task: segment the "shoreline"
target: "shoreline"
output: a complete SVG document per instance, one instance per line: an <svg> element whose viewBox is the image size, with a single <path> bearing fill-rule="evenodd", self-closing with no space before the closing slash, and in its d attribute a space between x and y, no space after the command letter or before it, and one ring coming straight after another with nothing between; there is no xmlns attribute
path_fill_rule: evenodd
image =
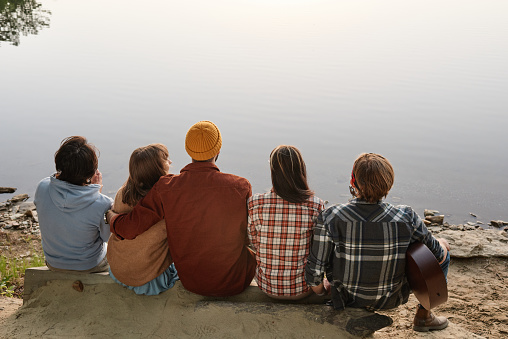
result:
<svg viewBox="0 0 508 339"><path fill-rule="evenodd" d="M469 198L464 200L460 208L457 208L457 202L453 203L452 206L431 202L424 196L419 199L408 200L399 196L391 191L385 201L394 205L410 205L423 220L425 210L434 210L438 209L440 215L444 215L445 222L455 225L470 224L470 223L484 225L481 227L488 227L491 221L508 221L508 215L505 210L499 204L499 208L495 210L484 211L484 207L479 203L472 205L468 203L472 200ZM315 194L327 202L326 207L347 202L352 197L348 194L337 191L336 194L325 196L317 193ZM27 202L33 202L33 197L36 188L28 189L25 186L22 191L12 187L0 187L0 193L2 188L6 189L10 188L16 190L15 192L0 194L0 201L6 201L16 196L16 191L23 192L27 193L29 197ZM119 186L112 189L109 185L105 185L102 193L114 199L118 188L124 183L122 182ZM266 192L270 189L267 186L256 190L253 186L253 194Z"/></svg>
<svg viewBox="0 0 508 339"><path fill-rule="evenodd" d="M391 310L377 311L392 318L393 324L374 333L373 338L387 339L395 337L414 338L428 337L433 338L496 338L508 335L508 241L507 226L483 228L481 224L468 224L450 225L444 221L442 225L428 220L428 228L433 234L446 239L451 245L451 260L448 278L449 297L447 302L432 310L437 315L449 317L450 325L447 329L422 334L412 330L411 322L418 302L412 294L408 303ZM76 300L73 290L60 287L38 295L28 308L22 307L22 299L0 297L0 331L0 336L23 338L43 329L33 327L41 317L47 317L48 309L53 315L47 320L51 323L47 329L56 335L69 336L93 337L99 331L105 335L127 335L133 331L144 333L147 327L157 327L164 323L164 316L157 314L145 324L132 324L133 328L125 329L108 325L104 328L82 325L86 323L106 326L94 314L93 309L94 305L83 299ZM26 200L27 195L20 195L15 201L0 203L0 247L3 255L9 253L16 258L27 258L27 244L25 239L32 237L40 246L40 235L35 206ZM104 294L109 287L98 285L94 288L101 295L108 314L119 314L124 318L131 318L137 316L129 310L122 307L125 297L134 309L147 306L167 312L181 312L173 303L169 293L154 298L139 296L114 285L116 293ZM253 315L247 323L249 336L258 337L276 338L295 330L287 328L272 329L273 332L263 332L268 320L263 316ZM217 332L209 337L216 338L226 337L230 326L229 321L220 320L220 314L213 313L210 318L215 319L211 324L208 316L200 316L195 320L200 326L216 328ZM181 337L197 337L186 332L192 327L181 326L177 329L166 329L181 334ZM67 323L78 324L70 330ZM83 307L84 313L72 313ZM66 314L67 319L61 319L61 312ZM321 333L321 335L333 337L331 333ZM5 239L11 242L7 245L1 241ZM50 284L42 289L60 285Z"/></svg>
<svg viewBox="0 0 508 339"><path fill-rule="evenodd" d="M33 201L29 201L29 195L25 193L14 196L0 203L0 229L19 229L28 231L35 234L39 232L39 228L36 207ZM508 222L503 220L492 220L488 223L478 220L475 222L467 222L460 224L450 224L445 219L445 215L436 210L425 209L422 219L430 231L440 231L440 228L463 231L468 230L481 229L508 230ZM470 217L477 218L476 214L469 212ZM4 189L8 189L5 187L0 187L0 192ZM14 187L9 189L15 190Z"/></svg>

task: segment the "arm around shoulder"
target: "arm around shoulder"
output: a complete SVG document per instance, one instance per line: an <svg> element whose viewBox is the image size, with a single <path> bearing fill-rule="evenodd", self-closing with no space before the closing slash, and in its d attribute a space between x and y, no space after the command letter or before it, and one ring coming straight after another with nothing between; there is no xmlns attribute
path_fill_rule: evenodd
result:
<svg viewBox="0 0 508 339"><path fill-rule="evenodd" d="M122 214L118 214L112 211L107 213L108 222L110 223L110 228L111 232L121 239L133 239L147 230L152 226L162 219L164 219L164 214L162 198L155 186L154 186L145 197L141 199L131 212Z"/></svg>

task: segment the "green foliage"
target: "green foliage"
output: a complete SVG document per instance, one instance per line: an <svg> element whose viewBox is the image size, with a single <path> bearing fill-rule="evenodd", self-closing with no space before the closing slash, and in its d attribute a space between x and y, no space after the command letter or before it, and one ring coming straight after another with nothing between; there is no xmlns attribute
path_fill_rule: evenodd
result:
<svg viewBox="0 0 508 339"><path fill-rule="evenodd" d="M25 270L30 267L37 267L45 265L45 257L34 252L31 258L15 259L10 259L4 256L0 256L0 295L9 297L18 296L19 291L23 281Z"/></svg>
<svg viewBox="0 0 508 339"><path fill-rule="evenodd" d="M13 297L15 292L14 293L15 285L13 285L9 284L9 281L10 277L5 277L0 280L0 295L2 296Z"/></svg>
<svg viewBox="0 0 508 339"><path fill-rule="evenodd" d="M3 11L8 5L9 7L10 8L15 8L21 5L26 1L24 0L0 0L0 11Z"/></svg>
<svg viewBox="0 0 508 339"><path fill-rule="evenodd" d="M30 34L37 34L41 29L49 26L51 12L47 10L42 9L41 4L33 0L0 0L0 42L4 41L9 42L13 45L17 46L20 42L20 37Z"/></svg>
<svg viewBox="0 0 508 339"><path fill-rule="evenodd" d="M0 256L0 295L12 297L14 288L13 284L11 283L13 276L11 272L10 271L10 266L6 257L2 256Z"/></svg>

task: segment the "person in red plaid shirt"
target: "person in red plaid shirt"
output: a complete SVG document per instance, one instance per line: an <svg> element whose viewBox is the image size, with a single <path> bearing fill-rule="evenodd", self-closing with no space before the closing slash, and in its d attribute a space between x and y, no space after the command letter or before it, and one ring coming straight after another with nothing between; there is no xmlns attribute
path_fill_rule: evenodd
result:
<svg viewBox="0 0 508 339"><path fill-rule="evenodd" d="M271 152L270 159L271 176L273 188L268 192L263 194L256 194L248 200L248 232L251 243L256 253L257 266L255 276L255 280L262 291L271 297L279 299L300 299L312 294L312 290L304 280L304 269L309 250L315 220L320 211L324 209L324 202L316 196L308 187L305 164L299 150L293 146L280 145Z"/></svg>

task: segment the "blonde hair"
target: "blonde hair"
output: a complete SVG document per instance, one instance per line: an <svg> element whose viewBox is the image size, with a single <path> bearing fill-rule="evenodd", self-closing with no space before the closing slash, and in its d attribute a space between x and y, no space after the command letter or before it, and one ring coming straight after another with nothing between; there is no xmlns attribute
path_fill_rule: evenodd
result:
<svg viewBox="0 0 508 339"><path fill-rule="evenodd" d="M384 196L385 198L393 185L394 181L394 173L393 168L389 161L381 155L373 153L363 153L355 160L352 173L356 198L373 203L380 201Z"/></svg>

